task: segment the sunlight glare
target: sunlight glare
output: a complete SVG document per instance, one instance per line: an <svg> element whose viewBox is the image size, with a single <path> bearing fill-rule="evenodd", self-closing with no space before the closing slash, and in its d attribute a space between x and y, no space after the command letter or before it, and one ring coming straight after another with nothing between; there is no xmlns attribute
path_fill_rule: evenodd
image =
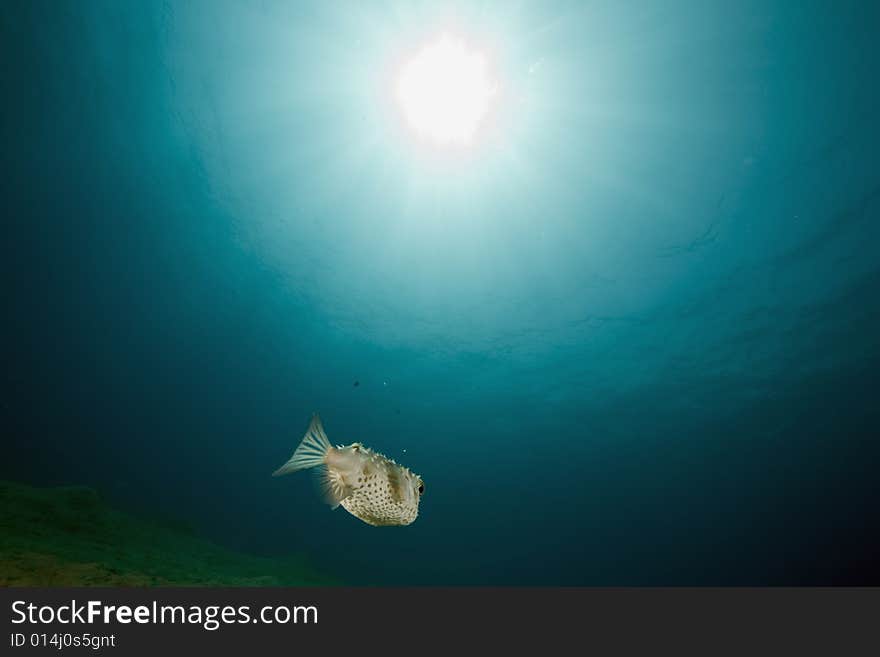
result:
<svg viewBox="0 0 880 657"><path fill-rule="evenodd" d="M439 145L465 145L471 142L480 125L484 122L496 92L496 86L490 76L485 55L469 50L463 42L445 35L437 41L424 47L402 70L397 88L397 96L406 121L418 136Z"/></svg>

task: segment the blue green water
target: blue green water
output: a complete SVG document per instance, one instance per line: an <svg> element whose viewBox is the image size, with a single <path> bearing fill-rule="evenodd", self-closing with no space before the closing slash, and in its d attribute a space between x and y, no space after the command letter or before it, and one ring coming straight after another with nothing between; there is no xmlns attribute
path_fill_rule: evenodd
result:
<svg viewBox="0 0 880 657"><path fill-rule="evenodd" d="M3 200L2 477L32 483L93 485L122 508L179 518L222 545L263 555L303 552L344 581L362 584L777 584L879 583L880 493L877 483L880 425L880 191L877 3L749 1L441 3L117 2L5 2L0 9L0 188ZM504 93L485 139L467 152L443 155L419 145L403 128L387 89L394 61L445 28L490 52ZM299 441L314 410L334 443L362 442L413 468L427 483L419 518L407 528L374 528L322 504L307 474L271 479Z"/></svg>

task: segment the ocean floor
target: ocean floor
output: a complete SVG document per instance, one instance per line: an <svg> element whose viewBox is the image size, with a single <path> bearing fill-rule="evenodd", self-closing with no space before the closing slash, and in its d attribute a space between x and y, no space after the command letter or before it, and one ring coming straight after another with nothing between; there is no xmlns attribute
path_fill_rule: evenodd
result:
<svg viewBox="0 0 880 657"><path fill-rule="evenodd" d="M110 508L93 489L85 487L39 488L0 480L0 586L301 586L336 584L331 578L317 572L300 556L278 559L259 557L237 553L200 538L188 530L133 516Z"/></svg>

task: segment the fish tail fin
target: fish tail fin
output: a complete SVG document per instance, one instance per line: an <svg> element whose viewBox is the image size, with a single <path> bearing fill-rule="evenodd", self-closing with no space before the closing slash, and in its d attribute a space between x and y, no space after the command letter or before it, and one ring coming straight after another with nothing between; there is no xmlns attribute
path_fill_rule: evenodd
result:
<svg viewBox="0 0 880 657"><path fill-rule="evenodd" d="M314 414L304 437L289 460L272 474L278 476L324 465L324 459L331 446L322 426L318 413Z"/></svg>

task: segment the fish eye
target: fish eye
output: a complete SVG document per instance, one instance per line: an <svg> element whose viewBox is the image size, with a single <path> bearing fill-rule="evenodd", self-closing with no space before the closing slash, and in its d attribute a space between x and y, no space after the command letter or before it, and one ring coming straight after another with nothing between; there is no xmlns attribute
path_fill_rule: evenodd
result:
<svg viewBox="0 0 880 657"><path fill-rule="evenodd" d="M356 443L352 445L352 447L353 451L358 452L360 449L360 445Z"/></svg>
<svg viewBox="0 0 880 657"><path fill-rule="evenodd" d="M418 491L419 495L422 495L424 491L424 483L422 482L420 482L418 487Z"/></svg>

